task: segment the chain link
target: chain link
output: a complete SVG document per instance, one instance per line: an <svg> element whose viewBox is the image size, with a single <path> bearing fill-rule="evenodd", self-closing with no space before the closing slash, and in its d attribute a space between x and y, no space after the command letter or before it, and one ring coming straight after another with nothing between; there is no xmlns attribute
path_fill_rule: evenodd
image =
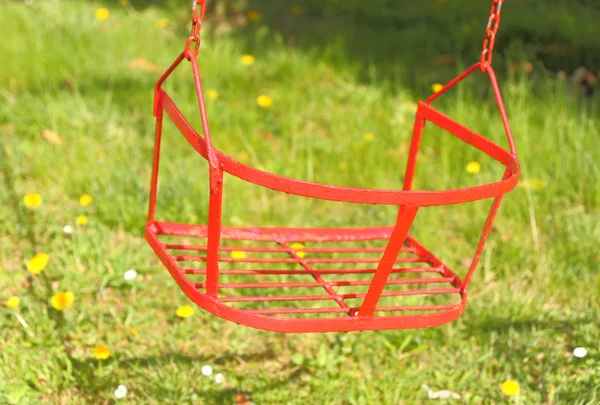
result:
<svg viewBox="0 0 600 405"><path fill-rule="evenodd" d="M486 34L483 43L483 50L481 54L481 59L480 61L481 69L485 72L492 63L494 46L495 46L496 37L500 24L500 19L501 11L504 0L493 0L493 2L486 30Z"/></svg>
<svg viewBox="0 0 600 405"><path fill-rule="evenodd" d="M187 41L186 46L186 51L191 51L197 55L199 50L200 44L200 36L203 19L204 20L206 12L206 0L193 0L192 4L191 13L191 22L192 20L191 34ZM193 50L191 49L193 44Z"/></svg>

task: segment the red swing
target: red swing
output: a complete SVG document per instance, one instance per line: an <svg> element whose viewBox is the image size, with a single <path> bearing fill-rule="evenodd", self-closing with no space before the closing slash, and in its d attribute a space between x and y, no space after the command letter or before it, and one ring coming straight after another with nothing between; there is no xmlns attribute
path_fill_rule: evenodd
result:
<svg viewBox="0 0 600 405"><path fill-rule="evenodd" d="M197 59L200 43L200 31L206 10L206 0L195 0L192 9L192 32L183 51L158 81L155 91L154 111L156 127L148 220L145 233L147 241L185 294L200 307L222 318L259 329L281 332L317 332L375 330L431 327L453 321L463 313L467 298L467 288L478 262L504 194L516 187L520 172L515 147L495 74L491 65L495 39L499 26L502 0L494 0L480 60L425 101L418 104L406 171L403 190L377 190L330 186L278 176L242 164L213 147L206 112ZM223 181L225 174L275 191L317 199L360 204L384 204L398 206L397 222L389 227L347 228L244 228L222 226ZM155 216L158 174L163 119L165 113L199 155L209 162L210 189L208 225L199 225L156 221ZM443 129L504 165L506 169L501 181L473 187L440 191L411 191L423 127L427 121ZM464 203L484 199L494 199L466 277L462 279L408 234L419 208ZM509 151L433 109L432 102L465 78L480 70L489 76L509 144ZM202 123L202 136L193 129L162 87L163 83L185 58L191 62ZM406 305L406 300L417 297L431 300L427 305ZM202 262L205 269L187 269L184 262ZM440 296L454 296L455 304L438 304ZM367 241L387 241L382 247L365 246ZM345 293L339 290L358 287L358 292ZM315 281L297 281L309 274ZM360 275L368 275L369 279L355 279ZM188 243L193 237L199 244ZM394 304L380 304L381 299ZM274 264L285 269L272 269ZM277 281L265 281L270 276ZM170 243L179 237L179 243Z"/></svg>

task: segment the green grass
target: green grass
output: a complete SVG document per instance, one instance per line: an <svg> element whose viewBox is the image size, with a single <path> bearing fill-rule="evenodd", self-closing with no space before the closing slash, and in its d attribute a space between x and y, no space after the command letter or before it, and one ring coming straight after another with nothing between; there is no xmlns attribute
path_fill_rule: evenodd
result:
<svg viewBox="0 0 600 405"><path fill-rule="evenodd" d="M538 61L532 74L512 69L511 58L532 58L527 45L510 45L496 63L523 170L522 181L544 181L543 189L516 188L505 200L472 285L467 310L457 322L434 329L340 334L277 335L236 325L199 311L184 321L175 316L177 307L189 303L142 239L153 145L152 90L158 75L182 49L188 28L186 8L156 4L139 9L106 1L112 16L104 23L93 19L99 3L49 0L28 7L19 2L0 3L0 139L0 302L17 295L22 301L18 310L0 307L0 403L102 404L115 402L113 392L120 383L130 391L122 403L229 404L240 394L257 404L387 404L428 402L423 386L460 393L463 403L600 404L599 330L600 144L597 99L586 100ZM424 23L390 29L385 16L356 14L383 23L355 44L348 14L328 19L328 9L312 1L300 17L289 16L289 3L276 7L264 2L251 2L263 15L263 21L238 28L234 18L207 25L200 59L205 88L218 90L219 99L208 104L213 140L217 148L250 165L287 176L331 184L378 188L400 188L416 100L428 96L431 83L444 81L477 58L477 48L464 54L460 43L469 43L470 32L452 39L437 31L423 39ZM230 225L344 226L388 224L394 219L394 207L368 207L309 201L260 189L228 178L223 220ZM168 126L165 136L158 218L203 223L207 215L205 162ZM438 189L486 183L500 177L502 168L444 134L429 127L424 137L416 187ZM423 210L412 232L460 275L465 273L464 258L473 252L489 201L466 206ZM506 144L487 83L480 78L465 83L438 104L442 111L501 144ZM197 126L189 66L184 66L166 86ZM40 277L29 276L24 265L39 250L49 254L50 262ZM53 292L74 291L74 306L60 313L48 304ZM460 10L452 6L445 15L427 6L423 19L459 21ZM522 390L518 397L506 398L499 387L507 378L518 381ZM30 192L39 192L45 201L35 212L24 207L22 197ZM98 362L90 350L99 343L110 346L110 359ZM206 363L226 378L222 386L200 373ZM454 65L436 65L431 59L442 52L456 56ZM258 94L269 94L275 102L267 111L255 106ZM466 173L465 165L472 160L480 161L483 170L476 177ZM42 137L42 130L53 130L64 142L54 145ZM257 57L254 66L241 66L238 58L248 52ZM134 282L124 282L123 273L133 267L141 274ZM570 352L579 345L590 351L585 359L575 358ZM529 29L544 34L551 26L541 19ZM93 205L79 207L79 195L92 194ZM156 29L155 22L166 15L172 22L164 29ZM556 28L566 38L574 37L571 25ZM145 69L131 68L132 59L146 60ZM87 226L75 225L79 213L90 218ZM62 232L68 223L76 229L71 236ZM367 131L376 134L372 143L363 139ZM369 31L368 24L356 24L357 30ZM589 16L599 11L589 4ZM392 40L397 30L403 41Z"/></svg>

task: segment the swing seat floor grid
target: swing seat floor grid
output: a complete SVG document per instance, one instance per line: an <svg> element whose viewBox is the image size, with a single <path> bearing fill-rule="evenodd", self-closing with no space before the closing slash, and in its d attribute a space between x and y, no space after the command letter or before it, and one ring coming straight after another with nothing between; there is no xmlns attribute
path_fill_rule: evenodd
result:
<svg viewBox="0 0 600 405"><path fill-rule="evenodd" d="M217 303L247 314L279 318L321 318L325 321L341 317L359 321L361 306L393 228L389 227L330 229L286 228L241 228L223 227L219 256L219 283ZM409 235L384 288L372 317L389 317L400 318L427 314L454 319L463 312L467 293L461 293L461 280L440 261ZM155 251L176 278L183 281L197 293L207 296L207 226L160 222L156 222L147 228L147 237Z"/></svg>

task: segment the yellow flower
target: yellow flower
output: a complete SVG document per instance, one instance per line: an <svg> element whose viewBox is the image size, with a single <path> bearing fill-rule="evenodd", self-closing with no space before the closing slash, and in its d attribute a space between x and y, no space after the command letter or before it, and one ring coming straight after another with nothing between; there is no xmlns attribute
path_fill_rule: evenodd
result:
<svg viewBox="0 0 600 405"><path fill-rule="evenodd" d="M247 66L251 65L255 63L255 59L252 55L246 54L241 56L240 61L242 64Z"/></svg>
<svg viewBox="0 0 600 405"><path fill-rule="evenodd" d="M364 139L366 142L370 142L373 141L373 140L375 136L374 134L369 132L364 135Z"/></svg>
<svg viewBox="0 0 600 405"><path fill-rule="evenodd" d="M49 261L48 255L42 253L38 253L30 259L27 264L27 270L33 274L38 274L42 272L47 265Z"/></svg>
<svg viewBox="0 0 600 405"><path fill-rule="evenodd" d="M246 258L246 253L243 251L232 251L230 254L231 258L236 259L242 259Z"/></svg>
<svg viewBox="0 0 600 405"><path fill-rule="evenodd" d="M513 380L508 380L503 383L501 387L502 391L505 395L510 396L518 395L520 392L520 388L519 383Z"/></svg>
<svg viewBox="0 0 600 405"><path fill-rule="evenodd" d="M93 199L90 195L86 194L85 194L81 196L79 200L80 205L85 207L86 206L90 205L92 203Z"/></svg>
<svg viewBox="0 0 600 405"><path fill-rule="evenodd" d="M23 201L26 207L29 208L34 209L41 205L43 200L40 194L36 193L31 193L24 196Z"/></svg>
<svg viewBox="0 0 600 405"><path fill-rule="evenodd" d="M219 94L216 90L212 89L210 89L207 91L207 95L210 100L216 100L219 98Z"/></svg>
<svg viewBox="0 0 600 405"><path fill-rule="evenodd" d="M523 66L524 66L524 70L527 72L532 72L533 70L533 64L530 62L525 62Z"/></svg>
<svg viewBox="0 0 600 405"><path fill-rule="evenodd" d="M6 307L13 309L17 308L20 304L20 298L16 296L11 296L6 302Z"/></svg>
<svg viewBox="0 0 600 405"><path fill-rule="evenodd" d="M183 318L187 318L193 315L194 314L194 310L191 306L185 305L183 306L181 306L177 309L176 314L179 317Z"/></svg>
<svg viewBox="0 0 600 405"><path fill-rule="evenodd" d="M61 311L67 308L70 308L74 300L74 294L70 291L65 292L59 292L53 295L51 299L51 303L54 309Z"/></svg>
<svg viewBox="0 0 600 405"><path fill-rule="evenodd" d="M156 27L160 29L165 28L169 23L169 19L165 18L160 18L156 23Z"/></svg>
<svg viewBox="0 0 600 405"><path fill-rule="evenodd" d="M84 225L84 226L88 224L88 218L84 215L78 215L77 217L77 221L80 225Z"/></svg>
<svg viewBox="0 0 600 405"><path fill-rule="evenodd" d="M431 90L435 93L439 92L443 87L444 86L440 83L435 83L431 86Z"/></svg>
<svg viewBox="0 0 600 405"><path fill-rule="evenodd" d="M291 13L294 15L298 16L298 15L302 14L303 10L301 7L297 6L293 6L291 9Z"/></svg>
<svg viewBox="0 0 600 405"><path fill-rule="evenodd" d="M261 14L258 12L254 10L250 10L247 14L248 19L252 21L257 21L261 19Z"/></svg>
<svg viewBox="0 0 600 405"><path fill-rule="evenodd" d="M533 191L540 190L546 187L546 183L544 180L540 179L531 179L527 180L519 181L518 185L520 188L532 190Z"/></svg>
<svg viewBox="0 0 600 405"><path fill-rule="evenodd" d="M94 347L92 351L95 358L99 360L103 360L109 358L111 354L110 349L105 345L99 345L95 347Z"/></svg>
<svg viewBox="0 0 600 405"><path fill-rule="evenodd" d="M271 97L266 95L259 95L256 101L258 105L263 108L269 108L272 104L273 101Z"/></svg>
<svg viewBox="0 0 600 405"><path fill-rule="evenodd" d="M109 18L110 14L109 10L105 8L98 8L95 12L95 16L97 20L103 21Z"/></svg>
<svg viewBox="0 0 600 405"><path fill-rule="evenodd" d="M470 162L469 162L466 167L466 171L471 174L476 174L480 172L481 168L480 164L478 162L474 161Z"/></svg>
<svg viewBox="0 0 600 405"><path fill-rule="evenodd" d="M345 162L340 162L338 166L340 170L345 171L348 169L348 164Z"/></svg>
<svg viewBox="0 0 600 405"><path fill-rule="evenodd" d="M138 334L138 329L135 327L131 327L130 330L130 332L133 336L137 336Z"/></svg>
<svg viewBox="0 0 600 405"><path fill-rule="evenodd" d="M290 245L290 248L294 249L296 254L299 258L304 258L306 254L306 253L302 251L298 251L299 249L303 249L305 247L303 244L299 243L292 243L294 244Z"/></svg>

